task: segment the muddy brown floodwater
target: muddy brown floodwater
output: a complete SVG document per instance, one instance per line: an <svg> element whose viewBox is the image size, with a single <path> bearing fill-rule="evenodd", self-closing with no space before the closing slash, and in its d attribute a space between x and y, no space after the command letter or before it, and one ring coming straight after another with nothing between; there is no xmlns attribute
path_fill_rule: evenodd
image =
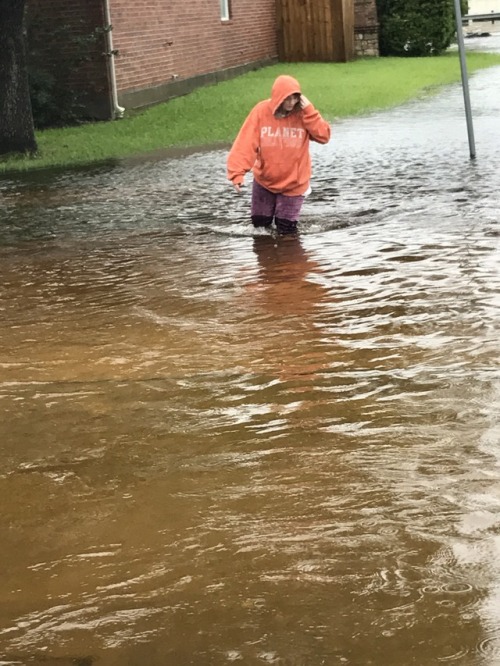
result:
<svg viewBox="0 0 500 666"><path fill-rule="evenodd" d="M224 182L224 150L77 172L34 175L0 184L0 293L1 515L0 664L52 666L322 665L431 666L446 663L476 666L500 665L500 67L471 78L478 159L470 163L460 85L384 114L335 123L332 144L314 149L315 179L297 240L254 234L246 220L249 192L238 198Z"/></svg>

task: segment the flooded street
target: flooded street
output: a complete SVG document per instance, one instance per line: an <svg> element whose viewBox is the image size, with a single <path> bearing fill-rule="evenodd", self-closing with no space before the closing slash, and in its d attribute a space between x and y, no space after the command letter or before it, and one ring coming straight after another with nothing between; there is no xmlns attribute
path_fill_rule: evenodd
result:
<svg viewBox="0 0 500 666"><path fill-rule="evenodd" d="M0 182L0 386L2 459L0 465L1 536L0 659L1 666L221 666L225 664L296 666L431 666L449 663L465 666L498 666L500 657L500 66L474 74L470 82L478 160L470 163L461 85L388 112L334 123L331 145L314 147L314 189L304 206L299 239L255 235L248 222L250 187L239 198L225 182L225 150L55 174L35 174ZM500 50L500 34L484 40L484 48Z"/></svg>

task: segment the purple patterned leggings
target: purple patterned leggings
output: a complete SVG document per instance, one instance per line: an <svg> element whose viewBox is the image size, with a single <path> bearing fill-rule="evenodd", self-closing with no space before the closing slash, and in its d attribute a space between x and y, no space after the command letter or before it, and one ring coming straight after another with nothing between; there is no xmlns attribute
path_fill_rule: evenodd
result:
<svg viewBox="0 0 500 666"><path fill-rule="evenodd" d="M280 194L274 194L255 181L253 181L251 210L252 223L257 227L267 227L271 225L274 218L278 233L283 234L296 233L297 229L297 224L304 199L304 195L296 196L288 196Z"/></svg>

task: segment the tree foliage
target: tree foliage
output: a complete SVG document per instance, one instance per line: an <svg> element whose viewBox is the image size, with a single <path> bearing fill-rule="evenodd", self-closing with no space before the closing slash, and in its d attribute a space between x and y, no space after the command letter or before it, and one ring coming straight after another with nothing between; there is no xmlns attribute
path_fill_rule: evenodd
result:
<svg viewBox="0 0 500 666"><path fill-rule="evenodd" d="M380 54L384 56L426 56L437 55L443 52L451 43L456 30L454 0L377 0L377 9L380 26L379 41ZM467 0L462 0L462 12L467 12Z"/></svg>

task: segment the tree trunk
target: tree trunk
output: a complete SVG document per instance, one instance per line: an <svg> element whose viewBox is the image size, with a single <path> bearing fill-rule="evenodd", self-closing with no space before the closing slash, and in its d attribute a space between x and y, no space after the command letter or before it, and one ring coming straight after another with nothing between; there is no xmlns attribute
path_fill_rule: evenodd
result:
<svg viewBox="0 0 500 666"><path fill-rule="evenodd" d="M23 30L23 23L25 0L0 0L0 155L10 153L34 153L37 149L29 90L27 67Z"/></svg>

